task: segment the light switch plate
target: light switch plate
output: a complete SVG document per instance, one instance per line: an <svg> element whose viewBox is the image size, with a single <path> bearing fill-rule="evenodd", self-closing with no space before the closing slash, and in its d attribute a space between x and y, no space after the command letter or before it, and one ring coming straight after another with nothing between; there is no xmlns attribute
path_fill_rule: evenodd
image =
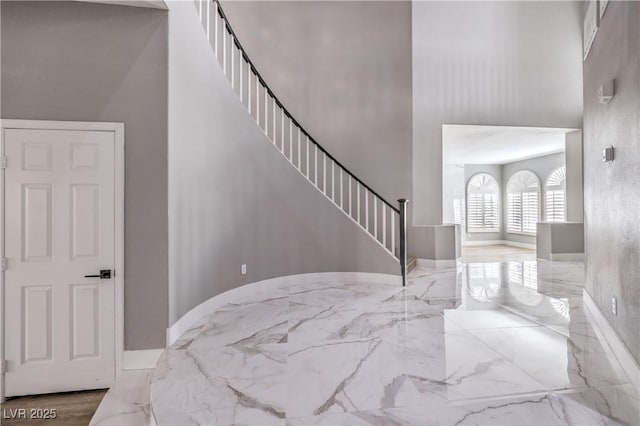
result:
<svg viewBox="0 0 640 426"><path fill-rule="evenodd" d="M241 275L246 275L247 271L247 266L246 264L242 264L241 267Z"/></svg>

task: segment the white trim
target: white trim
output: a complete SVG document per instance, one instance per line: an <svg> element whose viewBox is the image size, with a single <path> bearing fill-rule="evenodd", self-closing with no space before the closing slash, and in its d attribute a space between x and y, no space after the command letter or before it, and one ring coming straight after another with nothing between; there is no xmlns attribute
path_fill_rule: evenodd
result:
<svg viewBox="0 0 640 426"><path fill-rule="evenodd" d="M130 370L151 369L155 368L160 357L164 350L164 347L159 349L125 351L122 353L122 370Z"/></svg>
<svg viewBox="0 0 640 426"><path fill-rule="evenodd" d="M198 320L222 306L234 300L247 296L254 296L258 292L271 292L285 285L294 284L312 283L320 280L332 282L339 281L365 281L370 283L396 285L401 285L401 276L378 273L348 272L325 272L323 273L312 273L293 275L269 279L243 285L219 294L201 303L186 313L167 329L167 346L171 345Z"/></svg>
<svg viewBox="0 0 640 426"><path fill-rule="evenodd" d="M457 259L443 259L439 260L425 259L416 259L416 267L428 267L426 268L433 267L444 268L453 267L457 265Z"/></svg>
<svg viewBox="0 0 640 426"><path fill-rule="evenodd" d="M475 246L498 245L505 245L522 248L531 249L536 250L536 244L531 244L506 240L484 240L482 241L465 241L462 247L469 246Z"/></svg>
<svg viewBox="0 0 640 426"><path fill-rule="evenodd" d="M548 260L555 261L580 261L584 260L584 253L551 253L550 255L550 259Z"/></svg>
<svg viewBox="0 0 640 426"><path fill-rule="evenodd" d="M502 240L481 240L476 241L465 241L462 245L462 247L469 246L477 246L498 245L504 245L506 241Z"/></svg>
<svg viewBox="0 0 640 426"><path fill-rule="evenodd" d="M125 162L124 153L124 123L106 122L49 121L38 120L0 119L0 155L4 155L4 129L72 130L81 131L102 131L114 133L114 206L115 221L114 228L115 233L114 246L114 304L115 326L115 380L119 377L122 367L122 354L124 350L124 216L125 212L124 207L125 188L124 169ZM0 257L4 257L4 170L0 175ZM5 325L4 316L4 274L3 271L0 275L0 318ZM0 329L0 361L4 363L4 325ZM0 400L4 401L4 374L0 379Z"/></svg>
<svg viewBox="0 0 640 426"><path fill-rule="evenodd" d="M583 299L585 311L592 316L594 329L600 342L605 343L614 355L616 359L620 362L621 366L628 378L638 391L640 388L640 367L624 343L613 328L586 289L583 289Z"/></svg>
<svg viewBox="0 0 640 426"><path fill-rule="evenodd" d="M530 249L536 250L537 248L536 244L533 244L518 242L508 240L504 240L504 244L509 246L521 248Z"/></svg>

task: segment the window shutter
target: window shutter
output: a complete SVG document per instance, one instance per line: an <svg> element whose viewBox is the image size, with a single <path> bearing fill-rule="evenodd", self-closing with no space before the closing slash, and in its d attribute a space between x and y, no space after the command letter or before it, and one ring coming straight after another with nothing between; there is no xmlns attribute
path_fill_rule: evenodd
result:
<svg viewBox="0 0 640 426"><path fill-rule="evenodd" d="M526 171L519 171L514 174L509 181L507 188L508 193L507 200L507 232L520 232L524 233L535 234L540 210L539 202L540 196L539 190L540 186L537 178L532 172Z"/></svg>
<svg viewBox="0 0 640 426"><path fill-rule="evenodd" d="M467 186L467 204L466 213L467 232L499 232L500 228L499 221L499 196L498 192L499 188L496 180L491 175L484 173L480 173L471 178Z"/></svg>
<svg viewBox="0 0 640 426"><path fill-rule="evenodd" d="M552 222L561 222L565 221L566 209L566 191L565 187L566 179L566 168L563 166L552 172L547 181L546 184L545 208L546 220Z"/></svg>

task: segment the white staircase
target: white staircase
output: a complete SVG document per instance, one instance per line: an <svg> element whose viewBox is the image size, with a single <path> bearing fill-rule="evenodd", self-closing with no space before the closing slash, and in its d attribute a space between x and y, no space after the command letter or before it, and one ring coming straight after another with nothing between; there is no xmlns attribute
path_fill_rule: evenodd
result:
<svg viewBox="0 0 640 426"><path fill-rule="evenodd" d="M218 61L238 98L259 127L282 155L306 180L399 262L404 284L407 271L406 230L406 199L398 200L398 206L392 205L351 172L314 139L293 117L268 86L246 53L230 25L218 0L194 0L202 26Z"/></svg>

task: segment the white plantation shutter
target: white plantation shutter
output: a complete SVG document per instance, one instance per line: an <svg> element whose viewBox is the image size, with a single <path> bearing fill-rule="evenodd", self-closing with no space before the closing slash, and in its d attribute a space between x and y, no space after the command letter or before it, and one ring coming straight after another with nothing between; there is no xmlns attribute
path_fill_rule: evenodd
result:
<svg viewBox="0 0 640 426"><path fill-rule="evenodd" d="M469 181L467 188L467 207L466 212L467 232L499 232L499 190L497 182L491 175L485 173L481 173L473 176Z"/></svg>
<svg viewBox="0 0 640 426"><path fill-rule="evenodd" d="M513 232L535 234L540 210L539 202L540 198L540 186L537 178L531 171L519 171L512 176L507 186L507 232Z"/></svg>
<svg viewBox="0 0 640 426"><path fill-rule="evenodd" d="M522 195L522 214L523 218L522 222L522 232L534 233L536 232L536 228L539 217L539 207L538 203L539 197L539 192L523 192Z"/></svg>
<svg viewBox="0 0 640 426"><path fill-rule="evenodd" d="M563 166L551 173L546 183L545 199L546 209L546 220L553 222L564 222L566 213L566 200L566 185L566 168Z"/></svg>
<svg viewBox="0 0 640 426"><path fill-rule="evenodd" d="M507 229L509 231L520 231L522 228L522 198L520 193L508 193L508 199L507 214L508 218Z"/></svg>

